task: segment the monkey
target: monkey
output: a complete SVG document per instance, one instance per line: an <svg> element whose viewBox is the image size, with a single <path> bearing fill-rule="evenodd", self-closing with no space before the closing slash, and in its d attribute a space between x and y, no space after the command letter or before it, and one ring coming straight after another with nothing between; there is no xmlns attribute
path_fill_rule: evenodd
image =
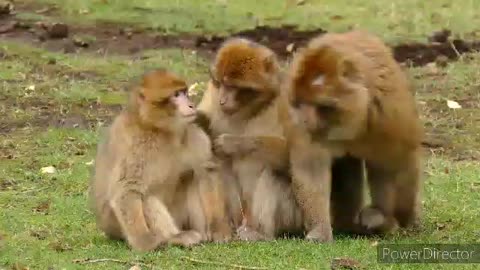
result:
<svg viewBox="0 0 480 270"><path fill-rule="evenodd" d="M323 242L330 241L332 233L332 223L359 233L384 235L395 231L400 227L405 228L418 225L421 217L422 162L421 141L424 133L408 78L394 58L390 49L377 36L360 30L341 33L329 33L314 38L308 42L307 46L296 53L289 68L284 91L290 109L281 117L288 133L293 191L309 225L307 239ZM335 171L344 172L340 179L332 178L332 162L338 157L347 159ZM365 173L372 204L363 206L363 187ZM343 177L347 182L333 187ZM329 211L340 211L344 217L336 214Z"/></svg>
<svg viewBox="0 0 480 270"><path fill-rule="evenodd" d="M144 74L138 87L132 88L127 104L108 129L105 138L99 144L95 161L95 168L90 185L90 199L98 226L108 237L127 241L132 249L140 251L151 251L168 244L189 247L205 241L228 241L233 233L226 211L226 199L209 137L194 122L196 115L196 108L189 98L186 82L173 73L164 69L156 69Z"/></svg>
<svg viewBox="0 0 480 270"><path fill-rule="evenodd" d="M239 240L258 241L270 240L285 233L296 234L303 231L303 216L295 200L288 173L288 154L287 143L283 133L283 127L279 121L278 115L282 73L277 57L274 52L265 46L244 38L231 38L224 42L218 50L210 70L211 76L207 90L197 108L209 122L209 129L213 138L214 153L222 160L222 176L231 190L229 211L232 215Z"/></svg>

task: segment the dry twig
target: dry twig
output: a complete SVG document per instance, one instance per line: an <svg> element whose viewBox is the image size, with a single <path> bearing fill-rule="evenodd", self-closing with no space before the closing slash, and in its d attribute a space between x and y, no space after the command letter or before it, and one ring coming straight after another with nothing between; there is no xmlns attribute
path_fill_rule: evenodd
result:
<svg viewBox="0 0 480 270"><path fill-rule="evenodd" d="M211 265L224 266L239 269L250 269L248 270L269 269L265 267L250 266L246 266L242 265L225 263L212 261L201 260L185 256L180 257L184 260L189 261L195 263L203 264L207 265Z"/></svg>
<svg viewBox="0 0 480 270"><path fill-rule="evenodd" d="M86 258L88 259L75 259L72 261L73 263L82 264L102 263L107 262L112 262L121 264L126 265L137 265L146 267L151 268L153 268L153 266L149 264L144 263L139 261L127 261L110 258L90 259Z"/></svg>

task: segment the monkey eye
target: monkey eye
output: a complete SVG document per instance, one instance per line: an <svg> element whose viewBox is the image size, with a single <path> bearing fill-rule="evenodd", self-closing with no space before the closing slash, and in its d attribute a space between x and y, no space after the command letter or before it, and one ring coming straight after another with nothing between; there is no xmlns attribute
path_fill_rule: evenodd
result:
<svg viewBox="0 0 480 270"><path fill-rule="evenodd" d="M167 98L159 101L152 102L153 105L157 107L164 107L171 101Z"/></svg>
<svg viewBox="0 0 480 270"><path fill-rule="evenodd" d="M183 90L179 90L174 93L174 97L178 97L183 94L186 95L187 95L187 90L185 89L181 89Z"/></svg>

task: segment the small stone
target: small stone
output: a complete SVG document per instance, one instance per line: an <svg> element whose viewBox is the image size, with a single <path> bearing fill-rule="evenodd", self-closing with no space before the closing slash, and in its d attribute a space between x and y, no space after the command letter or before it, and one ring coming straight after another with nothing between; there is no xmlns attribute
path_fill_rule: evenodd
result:
<svg viewBox="0 0 480 270"><path fill-rule="evenodd" d="M0 16L4 15L8 15L12 14L12 13L14 9L14 5L11 3L6 1L0 0Z"/></svg>
<svg viewBox="0 0 480 270"><path fill-rule="evenodd" d="M47 31L50 38L58 39L67 37L69 33L69 29L67 25L62 23L55 23L50 26Z"/></svg>
<svg viewBox="0 0 480 270"><path fill-rule="evenodd" d="M86 48L89 46L89 43L83 39L82 39L78 37L74 37L73 40L74 45L79 47Z"/></svg>

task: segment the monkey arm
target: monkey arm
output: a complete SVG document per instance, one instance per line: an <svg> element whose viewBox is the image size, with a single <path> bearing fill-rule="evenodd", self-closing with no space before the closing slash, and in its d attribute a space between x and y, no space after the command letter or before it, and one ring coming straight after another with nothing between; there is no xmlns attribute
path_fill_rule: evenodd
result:
<svg viewBox="0 0 480 270"><path fill-rule="evenodd" d="M119 190L116 196L111 201L112 208L119 222L123 232L129 244L136 250L151 250L157 247L157 238L150 232L144 215L142 198L142 194L136 191L130 190Z"/></svg>
<svg viewBox="0 0 480 270"><path fill-rule="evenodd" d="M248 136L226 134L222 134L216 139L215 143L216 153L220 152L232 156L243 157L247 156L259 160L276 169L282 169L288 167L288 151L287 142L285 138L278 136Z"/></svg>
<svg viewBox="0 0 480 270"><path fill-rule="evenodd" d="M278 136L253 136L245 139L250 139L254 142L255 148L251 151L250 155L259 159L266 163L270 166L275 169L283 169L288 167L288 150L287 143L286 139Z"/></svg>

